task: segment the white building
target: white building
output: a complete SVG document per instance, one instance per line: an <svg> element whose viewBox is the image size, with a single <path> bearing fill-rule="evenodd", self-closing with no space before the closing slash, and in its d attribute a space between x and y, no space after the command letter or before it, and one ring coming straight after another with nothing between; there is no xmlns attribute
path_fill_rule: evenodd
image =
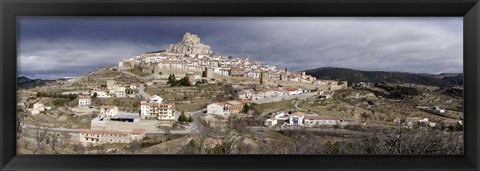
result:
<svg viewBox="0 0 480 171"><path fill-rule="evenodd" d="M267 120L266 118L265 124L266 126L271 127L276 125L277 123L277 119L275 118L268 118Z"/></svg>
<svg viewBox="0 0 480 171"><path fill-rule="evenodd" d="M96 93L98 95L95 97L102 98L107 98L111 97L108 92L109 91L100 90L96 90L98 91L94 91L92 94L92 95Z"/></svg>
<svg viewBox="0 0 480 171"><path fill-rule="evenodd" d="M304 125L307 126L312 126L329 125L335 125L339 124L343 122L343 120L341 117L333 116L308 116L308 115L304 117Z"/></svg>
<svg viewBox="0 0 480 171"><path fill-rule="evenodd" d="M45 109L45 108L44 104L38 102L34 104L33 107L32 114L38 114L46 110Z"/></svg>
<svg viewBox="0 0 480 171"><path fill-rule="evenodd" d="M209 105L207 105L207 113L209 114L213 114L217 115L226 116L229 114L228 107L228 103L224 102L216 102L218 103L213 103Z"/></svg>
<svg viewBox="0 0 480 171"><path fill-rule="evenodd" d="M165 104L157 103L142 101L141 104L141 118L146 119L154 117L158 119L159 120L174 120L175 118L175 105L173 104Z"/></svg>
<svg viewBox="0 0 480 171"><path fill-rule="evenodd" d="M302 126L303 124L303 120L305 116L305 113L301 112L295 112L290 116L289 121L290 125L293 126Z"/></svg>
<svg viewBox="0 0 480 171"><path fill-rule="evenodd" d="M438 106L434 106L433 110L436 112L441 113L441 114L445 113L445 109L443 109Z"/></svg>
<svg viewBox="0 0 480 171"><path fill-rule="evenodd" d="M89 96L78 96L78 106L90 106L91 104L91 97Z"/></svg>
<svg viewBox="0 0 480 171"><path fill-rule="evenodd" d="M247 74L247 77L252 78L260 78L260 72L254 71L251 71L247 72L246 76Z"/></svg>
<svg viewBox="0 0 480 171"><path fill-rule="evenodd" d="M118 114L118 108L117 106L103 105L102 107L101 105L100 118L111 118L113 116Z"/></svg>
<svg viewBox="0 0 480 171"><path fill-rule="evenodd" d="M125 89L126 91L126 87L124 86L115 85L114 87L113 85L115 97L124 97L126 96Z"/></svg>
<svg viewBox="0 0 480 171"><path fill-rule="evenodd" d="M303 93L303 91L301 89L297 88L287 88L286 90L289 96L290 95L297 95Z"/></svg>
<svg viewBox="0 0 480 171"><path fill-rule="evenodd" d="M102 130L84 130L80 131L79 138L80 141L82 145L95 144L93 145L108 143L130 143L131 141L140 140L145 136L145 129L135 129L132 131L124 131Z"/></svg>
<svg viewBox="0 0 480 171"><path fill-rule="evenodd" d="M145 63L156 63L164 61L166 58L165 56L148 56L150 57L145 57Z"/></svg>
<svg viewBox="0 0 480 171"><path fill-rule="evenodd" d="M141 109L140 114L143 119L152 118L150 117L155 117L159 120L166 120L170 121L175 119L175 104L166 104L162 103L164 99L157 95L154 95L149 97L148 101L141 101Z"/></svg>
<svg viewBox="0 0 480 171"><path fill-rule="evenodd" d="M149 97L149 101L147 102L154 103L162 103L163 99L162 97L161 99L161 97L157 95L152 95L154 96Z"/></svg>
<svg viewBox="0 0 480 171"><path fill-rule="evenodd" d="M250 90L242 90L237 93L237 98L242 99L248 99L252 98L252 91Z"/></svg>
<svg viewBox="0 0 480 171"><path fill-rule="evenodd" d="M241 112L241 111L246 103L245 101L241 100L230 100L232 101L222 102L218 102L207 105L207 114L212 114L219 115L225 117L229 116L228 115L237 113Z"/></svg>

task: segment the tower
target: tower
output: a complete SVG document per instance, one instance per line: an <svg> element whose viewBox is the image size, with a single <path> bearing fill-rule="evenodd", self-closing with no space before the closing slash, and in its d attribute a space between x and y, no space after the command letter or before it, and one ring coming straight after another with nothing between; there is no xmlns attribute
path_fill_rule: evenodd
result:
<svg viewBox="0 0 480 171"><path fill-rule="evenodd" d="M209 78L213 78L213 69L209 67L206 67L203 74L203 77Z"/></svg>
<svg viewBox="0 0 480 171"><path fill-rule="evenodd" d="M260 83L261 85L265 85L269 83L268 82L270 78L270 74L267 72L261 72L260 77Z"/></svg>

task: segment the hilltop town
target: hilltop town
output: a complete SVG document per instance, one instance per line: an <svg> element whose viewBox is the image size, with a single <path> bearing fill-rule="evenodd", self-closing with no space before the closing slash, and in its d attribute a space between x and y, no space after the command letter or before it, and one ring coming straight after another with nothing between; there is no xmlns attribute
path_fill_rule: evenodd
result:
<svg viewBox="0 0 480 171"><path fill-rule="evenodd" d="M455 98L435 93L425 87L391 84L349 83L344 80L325 80L306 74L252 60L247 56L237 57L215 54L211 47L202 43L198 35L186 33L180 42L170 45L167 49L126 57L113 66L106 66L80 77L50 82L45 85L18 90L18 132L19 153L31 154L46 153L57 153L76 154L80 153L205 154L252 154L333 153L352 143L357 145L373 132L383 130L384 136L374 135L381 140L386 140L388 135L408 130L402 133L417 138L428 134L433 142L450 130L456 133L449 139L442 139L446 145L456 149L455 153L463 152L462 138L463 134L463 97ZM363 146L356 153L365 153ZM377 153L392 153L388 150Z"/></svg>

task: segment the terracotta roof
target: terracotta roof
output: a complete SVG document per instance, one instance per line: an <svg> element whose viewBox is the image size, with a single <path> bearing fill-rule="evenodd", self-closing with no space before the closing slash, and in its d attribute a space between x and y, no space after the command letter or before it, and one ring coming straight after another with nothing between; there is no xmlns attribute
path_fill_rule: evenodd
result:
<svg viewBox="0 0 480 171"><path fill-rule="evenodd" d="M302 112L295 112L291 115L302 117L306 114Z"/></svg>
<svg viewBox="0 0 480 171"><path fill-rule="evenodd" d="M91 99L91 97L89 96L81 96L81 95L77 97L80 99Z"/></svg>
<svg viewBox="0 0 480 171"><path fill-rule="evenodd" d="M225 102L216 102L215 104L219 105L220 106L231 105L229 103Z"/></svg>
<svg viewBox="0 0 480 171"><path fill-rule="evenodd" d="M230 70L233 71L243 71L245 70L239 67L231 67Z"/></svg>
<svg viewBox="0 0 480 171"><path fill-rule="evenodd" d="M273 118L269 118L266 120L278 120L276 118L272 117Z"/></svg>
<svg viewBox="0 0 480 171"><path fill-rule="evenodd" d="M239 99L235 100L242 104L246 104L248 102L245 102L245 101L241 99Z"/></svg>
<svg viewBox="0 0 480 171"><path fill-rule="evenodd" d="M234 100L226 102L231 105L241 105L242 103L236 100Z"/></svg>
<svg viewBox="0 0 480 171"><path fill-rule="evenodd" d="M297 91L299 89L295 88L288 88L285 90L290 91Z"/></svg>
<svg viewBox="0 0 480 171"><path fill-rule="evenodd" d="M137 134L144 134L145 133L145 129L135 128L137 129L133 129L132 133Z"/></svg>
<svg viewBox="0 0 480 171"><path fill-rule="evenodd" d="M112 109L118 107L116 106L108 105L104 105L100 108L108 109Z"/></svg>
<svg viewBox="0 0 480 171"><path fill-rule="evenodd" d="M448 119L446 120L441 121L445 124L455 124L459 123L459 120Z"/></svg>
<svg viewBox="0 0 480 171"><path fill-rule="evenodd" d="M337 116L305 116L304 119L319 120L342 120L342 118Z"/></svg>

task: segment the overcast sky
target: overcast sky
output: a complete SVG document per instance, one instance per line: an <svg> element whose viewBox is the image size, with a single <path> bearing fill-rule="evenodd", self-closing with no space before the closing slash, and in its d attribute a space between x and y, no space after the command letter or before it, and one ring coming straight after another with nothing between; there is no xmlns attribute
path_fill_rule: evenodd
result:
<svg viewBox="0 0 480 171"><path fill-rule="evenodd" d="M459 17L427 18L330 18L321 17L299 18L295 17L285 18L249 18L159 17L20 17L18 24L19 31L18 38L18 74L34 78L57 78L82 75L95 70L100 66L115 65L121 59L151 51L166 49L169 44L180 42L185 31L199 35L202 43L210 45L214 53L223 55L242 56L248 55L251 59L296 71L329 66L365 70L410 72L417 73L426 73L463 72L463 19Z"/></svg>

